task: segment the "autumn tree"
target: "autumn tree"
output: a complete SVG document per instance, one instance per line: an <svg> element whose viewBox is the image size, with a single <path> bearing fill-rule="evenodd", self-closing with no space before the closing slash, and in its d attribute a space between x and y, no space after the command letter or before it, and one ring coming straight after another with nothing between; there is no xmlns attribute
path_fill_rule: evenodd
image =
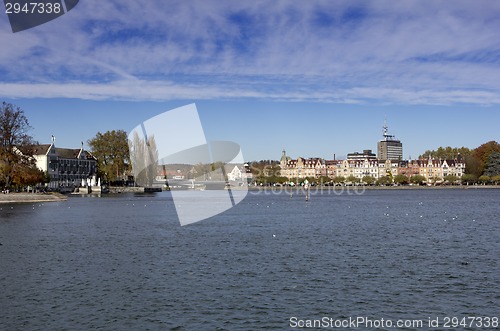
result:
<svg viewBox="0 0 500 331"><path fill-rule="evenodd" d="M477 179L483 172L483 167L484 167L480 159L473 154L471 154L464 158L465 164L465 173L468 174L472 175Z"/></svg>
<svg viewBox="0 0 500 331"><path fill-rule="evenodd" d="M254 177L255 177L281 176L281 168L278 161L270 160L262 160L258 161L254 161L250 162L250 169Z"/></svg>
<svg viewBox="0 0 500 331"><path fill-rule="evenodd" d="M98 162L98 174L107 181L120 180L125 178L129 171L130 157L127 133L122 130L112 130L104 133L98 132L95 137L87 141L92 153L97 158Z"/></svg>
<svg viewBox="0 0 500 331"><path fill-rule="evenodd" d="M24 159L19 163L14 166L13 173L12 181L15 186L25 187L30 185L33 186L40 183L47 183L47 177L45 173L41 170L37 168L32 159Z"/></svg>
<svg viewBox="0 0 500 331"><path fill-rule="evenodd" d="M484 171L486 167L488 164L488 160L491 154L495 152L500 152L500 145L498 142L494 141L490 141L478 147L474 150L474 156L476 159L478 163L478 167L479 167L477 175L481 175Z"/></svg>
<svg viewBox="0 0 500 331"><path fill-rule="evenodd" d="M35 161L32 157L32 138L28 133L31 127L22 109L10 103L3 102L0 109L0 180L5 187L9 188L12 186L23 185L29 177L23 172L34 170L36 169Z"/></svg>

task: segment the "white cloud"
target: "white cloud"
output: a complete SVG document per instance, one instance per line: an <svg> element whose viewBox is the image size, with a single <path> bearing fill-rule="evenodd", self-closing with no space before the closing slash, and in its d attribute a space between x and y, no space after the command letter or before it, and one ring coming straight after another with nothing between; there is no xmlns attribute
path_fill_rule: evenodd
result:
<svg viewBox="0 0 500 331"><path fill-rule="evenodd" d="M245 3L230 1L163 2L149 1L98 1L86 0L59 19L31 30L15 34L5 32L6 24L1 24L0 40L9 46L0 55L0 71L6 72L0 86L0 93L12 97L61 97L91 99L165 100L182 98L199 99L226 98L259 98L332 102L367 102L414 104L500 104L500 94L500 49L498 33L500 29L500 5L493 1L456 1L453 6L441 1L372 1L306 1L256 1Z"/></svg>

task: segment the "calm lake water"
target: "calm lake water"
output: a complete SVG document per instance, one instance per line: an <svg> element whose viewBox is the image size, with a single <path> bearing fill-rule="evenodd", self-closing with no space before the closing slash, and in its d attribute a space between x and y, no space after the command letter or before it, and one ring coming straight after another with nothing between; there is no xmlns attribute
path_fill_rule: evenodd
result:
<svg viewBox="0 0 500 331"><path fill-rule="evenodd" d="M244 201L231 210L210 219L184 227L179 225L169 192L152 195L108 195L101 198L71 197L66 202L16 205L0 205L0 330L169 330L290 330L290 318L305 319L364 317L375 319L420 319L427 323L428 317L500 316L500 190L429 189L425 190L370 190L361 195L314 194L307 204L302 195L250 193Z"/></svg>

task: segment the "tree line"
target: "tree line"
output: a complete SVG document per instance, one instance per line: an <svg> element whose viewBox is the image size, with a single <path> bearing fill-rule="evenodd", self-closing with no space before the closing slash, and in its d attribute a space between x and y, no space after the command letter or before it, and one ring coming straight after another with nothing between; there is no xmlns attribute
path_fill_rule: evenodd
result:
<svg viewBox="0 0 500 331"><path fill-rule="evenodd" d="M489 141L474 149L470 149L465 147L458 148L446 147L440 147L435 150L428 150L419 157L422 158L429 158L427 157L446 159L455 159L462 157L466 166L465 173L462 177L461 180L466 183L486 183L491 182L496 183L500 183L500 144L495 141Z"/></svg>
<svg viewBox="0 0 500 331"><path fill-rule="evenodd" d="M3 102L0 109L0 187L7 188L20 188L32 185L47 183L50 179L48 175L37 168L36 161L33 157L34 146L39 145L29 133L33 129L22 109L10 103ZM474 149L463 147L458 148L446 147L425 151L419 158L429 158L454 159L462 157L466 165L466 170L462 178L446 177L441 180L451 183L460 180L465 183L490 182L500 183L500 144L495 141L490 141ZM110 130L104 133L99 132L92 138L87 141L91 152L97 159L98 176L106 183L124 181L132 175L132 164L137 164L142 158L131 160L127 133L123 130ZM332 179L325 176L321 178L312 178L308 181L315 183L355 183L378 184L382 185L391 183L404 184L411 183L420 184L424 182L425 178L419 175L409 178L404 175L398 175L393 177L385 176L378 179L368 176L360 180L353 176L347 178L339 177ZM279 162L272 160L250 161L250 168L256 182L261 183L283 183L290 182L288 178L281 176ZM145 142L141 142L136 138L132 144L134 154L147 155L157 161L158 155L151 154L151 148L155 146L154 140ZM150 169L139 176L144 176L146 182L151 182L156 172Z"/></svg>
<svg viewBox="0 0 500 331"><path fill-rule="evenodd" d="M440 147L435 150L427 150L418 159L428 159L429 157L437 159L451 159L453 160L461 158L466 165L465 174L460 178L454 175L448 175L443 178L430 178L428 181L424 176L420 175L409 176L401 174L394 176L391 175L383 176L377 179L371 176L366 176L360 179L352 175L347 177L339 176L334 178L330 178L326 176L316 177L307 177L308 182L319 185L339 185L343 184L352 185L362 184L371 185L389 185L396 184L401 185L412 184L421 185L425 183L432 184L440 183L447 184L454 184L458 183L471 184L478 183L485 184L489 183L500 184L500 144L495 141L489 141L474 149L470 149L466 147L455 148L449 147ZM277 184L286 185L290 183L290 179L281 175L279 162L274 160L263 160L259 161L250 162L250 168L257 184L268 185Z"/></svg>
<svg viewBox="0 0 500 331"><path fill-rule="evenodd" d="M35 159L32 156L33 146L39 144L33 141L33 139L29 132L32 128L22 109L10 103L3 102L0 109L0 186L5 189L20 188L46 182L47 178L46 174L37 168Z"/></svg>
<svg viewBox="0 0 500 331"><path fill-rule="evenodd" d="M33 152L40 143L34 140L30 133L33 129L28 120L23 110L19 107L10 103L2 102L0 109L0 186L3 190L7 189L21 190L29 186L41 185L50 182L50 176L37 167ZM114 181L126 178L130 171L130 163L128 141L126 132L122 130L112 130L102 134L98 132L95 137L88 141L92 154L97 158L98 166L98 176L106 181Z"/></svg>

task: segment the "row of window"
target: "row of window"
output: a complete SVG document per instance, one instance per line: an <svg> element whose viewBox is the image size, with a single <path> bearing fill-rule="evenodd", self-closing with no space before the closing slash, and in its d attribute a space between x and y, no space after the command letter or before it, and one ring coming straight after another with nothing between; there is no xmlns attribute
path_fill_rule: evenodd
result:
<svg viewBox="0 0 500 331"><path fill-rule="evenodd" d="M54 181L63 180L76 181L80 181L83 179L87 179L89 176L89 174L73 175L62 175L54 174L56 175L51 175L51 180Z"/></svg>

